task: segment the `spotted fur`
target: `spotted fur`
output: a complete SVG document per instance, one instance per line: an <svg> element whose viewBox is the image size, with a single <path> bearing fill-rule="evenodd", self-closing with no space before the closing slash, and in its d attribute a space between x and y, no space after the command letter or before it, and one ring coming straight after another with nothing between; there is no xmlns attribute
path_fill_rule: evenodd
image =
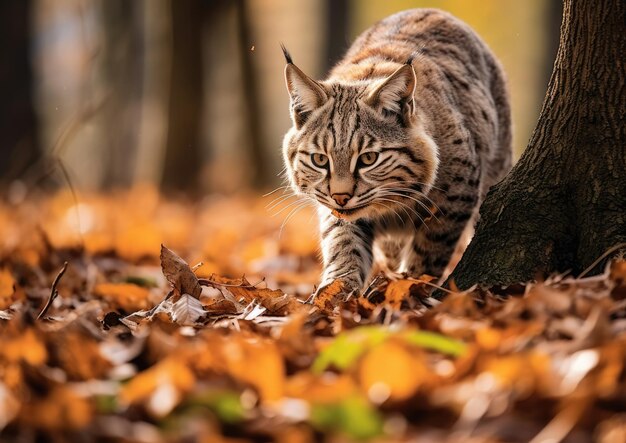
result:
<svg viewBox="0 0 626 443"><path fill-rule="evenodd" d="M293 126L285 136L283 145L284 159L291 185L296 192L314 199L319 208L324 269L322 287L338 278L349 291L360 291L367 280L375 260L381 268L400 273L441 275L446 266L463 230L471 223L487 190L507 173L511 164L511 127L509 101L502 69L490 50L467 25L445 12L433 9L416 9L398 13L377 23L358 37L345 56L332 70L326 80L315 82L294 65L286 51L285 77L290 97Z"/></svg>

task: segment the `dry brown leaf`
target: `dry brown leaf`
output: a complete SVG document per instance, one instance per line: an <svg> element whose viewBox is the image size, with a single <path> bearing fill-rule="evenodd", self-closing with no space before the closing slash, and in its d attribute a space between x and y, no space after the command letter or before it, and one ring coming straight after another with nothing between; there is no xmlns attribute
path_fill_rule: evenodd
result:
<svg viewBox="0 0 626 443"><path fill-rule="evenodd" d="M162 271L168 281L179 295L188 294L197 299L200 297L202 290L197 277L188 264L180 257L161 244L161 252L160 256Z"/></svg>
<svg viewBox="0 0 626 443"><path fill-rule="evenodd" d="M99 379L104 378L112 366L110 362L104 358L100 351L99 343L91 339L87 336L75 331L64 333L53 342L54 350L54 356L58 361L60 366L66 373L70 381L82 380Z"/></svg>
<svg viewBox="0 0 626 443"><path fill-rule="evenodd" d="M22 425L34 429L41 429L47 431L77 430L84 427L90 423L94 413L94 409L89 400L78 395L69 388L65 386L56 386L43 398L36 397L32 398L29 402L24 404L18 418Z"/></svg>

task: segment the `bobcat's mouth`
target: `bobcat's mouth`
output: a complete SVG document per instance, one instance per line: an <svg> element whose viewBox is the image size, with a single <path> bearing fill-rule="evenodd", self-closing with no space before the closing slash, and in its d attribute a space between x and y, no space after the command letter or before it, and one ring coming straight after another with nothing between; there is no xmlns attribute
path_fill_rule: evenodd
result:
<svg viewBox="0 0 626 443"><path fill-rule="evenodd" d="M333 208L331 211L334 216L338 218L345 219L351 218L351 216L364 209L367 205L364 205L356 207L347 209L339 209Z"/></svg>

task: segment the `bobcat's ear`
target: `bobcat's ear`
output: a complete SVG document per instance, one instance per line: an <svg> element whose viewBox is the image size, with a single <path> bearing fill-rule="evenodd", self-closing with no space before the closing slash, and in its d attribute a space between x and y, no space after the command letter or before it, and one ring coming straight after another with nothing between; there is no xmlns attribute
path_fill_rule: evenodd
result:
<svg viewBox="0 0 626 443"><path fill-rule="evenodd" d="M386 114L395 114L403 119L406 124L408 120L414 109L413 102L413 96L416 84L416 77L415 72L411 63L408 62L381 83L370 93L367 99L367 103L374 108L381 111Z"/></svg>
<svg viewBox="0 0 626 443"><path fill-rule="evenodd" d="M293 121L298 129L302 126L311 112L321 106L328 97L323 87L317 82L306 75L292 62L291 57L283 46L283 49L287 63L285 70L285 82L290 96Z"/></svg>

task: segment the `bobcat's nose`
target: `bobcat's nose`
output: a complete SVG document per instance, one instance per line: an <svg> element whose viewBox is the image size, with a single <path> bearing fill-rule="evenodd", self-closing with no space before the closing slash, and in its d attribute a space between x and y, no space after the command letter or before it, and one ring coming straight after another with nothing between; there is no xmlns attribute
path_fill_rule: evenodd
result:
<svg viewBox="0 0 626 443"><path fill-rule="evenodd" d="M351 194L344 193L338 194L340 193L336 193L331 196L336 203L341 206L345 206L352 196Z"/></svg>

